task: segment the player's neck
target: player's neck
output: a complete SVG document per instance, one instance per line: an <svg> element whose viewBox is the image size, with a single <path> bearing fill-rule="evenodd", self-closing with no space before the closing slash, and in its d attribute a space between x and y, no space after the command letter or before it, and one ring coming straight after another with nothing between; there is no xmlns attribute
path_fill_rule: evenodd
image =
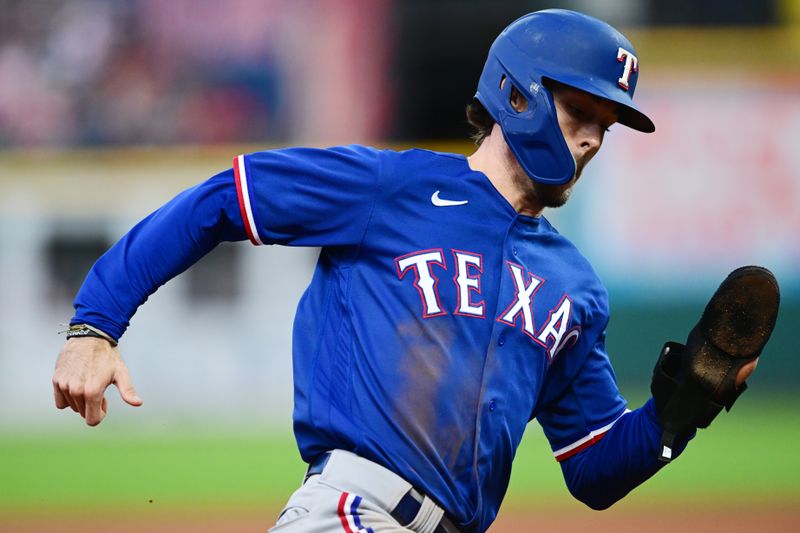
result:
<svg viewBox="0 0 800 533"><path fill-rule="evenodd" d="M496 124L491 135L485 138L474 154L467 158L471 169L485 174L496 189L518 213L529 216L539 216L543 209L534 191L532 182L522 169L506 143L501 131Z"/></svg>

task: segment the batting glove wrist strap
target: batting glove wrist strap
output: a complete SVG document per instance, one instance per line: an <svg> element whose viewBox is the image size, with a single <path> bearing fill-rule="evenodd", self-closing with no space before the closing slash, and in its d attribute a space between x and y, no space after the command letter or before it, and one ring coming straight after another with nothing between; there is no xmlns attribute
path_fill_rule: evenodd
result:
<svg viewBox="0 0 800 533"><path fill-rule="evenodd" d="M99 329L87 324L74 324L69 326L67 330L65 331L67 339L78 337L89 337L100 338L106 340L114 347L118 346L118 341Z"/></svg>
<svg viewBox="0 0 800 533"><path fill-rule="evenodd" d="M698 428L707 428L724 407L729 411L737 398L747 388L746 384L731 389L731 394L725 403L719 403L694 379L681 375L687 348L682 344L668 341L664 346L654 369L651 391L653 395L663 432L661 442L659 459L664 462L670 462L678 441L685 440Z"/></svg>
<svg viewBox="0 0 800 533"><path fill-rule="evenodd" d="M736 385L736 378L742 367L760 355L775 325L779 304L779 291L777 282L771 272L761 267L743 267L731 273L722 283L710 300L698 324L691 330L685 345L673 342L666 343L655 366L651 387L663 432L659 459L665 463L671 460L676 441L689 435L696 429L708 427L724 406L728 411L746 388L746 384Z"/></svg>

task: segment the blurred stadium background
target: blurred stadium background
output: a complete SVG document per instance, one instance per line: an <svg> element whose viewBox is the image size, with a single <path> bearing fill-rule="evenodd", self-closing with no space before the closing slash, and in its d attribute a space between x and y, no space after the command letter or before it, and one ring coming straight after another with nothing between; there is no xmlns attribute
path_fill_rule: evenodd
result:
<svg viewBox="0 0 800 533"><path fill-rule="evenodd" d="M99 428L86 428L75 415L53 409L49 379L62 339L56 333L71 315L71 300L90 264L134 223L181 190L226 168L236 154L278 146L367 143L400 148L412 145L470 153L463 108L471 99L489 45L499 30L520 14L547 7L577 8L622 28L635 44L642 64L637 99L654 118L658 131L645 137L615 126L566 208L546 215L587 254L609 287L613 311L607 344L623 391L635 407L646 397L651 369L662 342L685 334L720 280L737 265L757 263L774 270L785 295L778 326L748 393L713 431L701 432L686 455L614 509L597 515L570 499L539 430L532 424L516 465L507 504L494 531L526 530L531 523L548 532L599 529L654 531L666 523L686 531L752 531L796 531L800 528L800 418L798 414L800 273L800 0L575 0L571 1L387 0L0 0L0 531L265 530L304 471L291 439L290 333L294 308L315 263L315 250L221 246L179 278L161 289L135 318L121 346L145 406L137 410L124 405L110 393L111 415Z"/></svg>

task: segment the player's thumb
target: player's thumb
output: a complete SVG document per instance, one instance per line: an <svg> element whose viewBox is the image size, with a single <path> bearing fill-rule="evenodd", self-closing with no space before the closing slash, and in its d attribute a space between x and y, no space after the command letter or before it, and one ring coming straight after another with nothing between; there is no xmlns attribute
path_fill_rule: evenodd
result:
<svg viewBox="0 0 800 533"><path fill-rule="evenodd" d="M118 369L115 375L115 383L119 391L121 398L127 403L132 406L140 406L144 403L136 391L130 378L130 376L126 368Z"/></svg>

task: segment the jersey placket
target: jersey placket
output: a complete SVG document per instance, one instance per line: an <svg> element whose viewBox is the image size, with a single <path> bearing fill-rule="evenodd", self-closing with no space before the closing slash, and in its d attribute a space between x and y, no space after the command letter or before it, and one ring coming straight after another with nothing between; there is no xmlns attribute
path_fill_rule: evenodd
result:
<svg viewBox="0 0 800 533"><path fill-rule="evenodd" d="M544 353L526 330L534 331L532 299L540 281L534 276L527 276L531 259L526 252L530 247L531 221L516 217L509 225L502 246L501 263L495 267L499 277L495 314L484 365L476 432L477 482L481 484L488 478L488 470L499 468L510 468L513 453L524 432L537 395L546 366ZM520 286L514 275L515 270L527 274L521 277L528 284ZM502 318L505 313L513 313L515 317L511 320ZM515 302L519 309L515 314ZM479 489L479 494L488 492Z"/></svg>

